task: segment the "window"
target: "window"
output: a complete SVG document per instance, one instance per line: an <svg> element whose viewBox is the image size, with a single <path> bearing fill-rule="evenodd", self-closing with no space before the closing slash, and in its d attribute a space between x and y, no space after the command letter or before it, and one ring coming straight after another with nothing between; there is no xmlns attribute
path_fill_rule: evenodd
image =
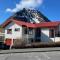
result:
<svg viewBox="0 0 60 60"><path fill-rule="evenodd" d="M30 34L33 34L33 29L31 28L29 28L28 33L28 34L32 35Z"/></svg>
<svg viewBox="0 0 60 60"><path fill-rule="evenodd" d="M41 35L41 29L39 28L38 27L35 31L35 35L36 37L40 37Z"/></svg>
<svg viewBox="0 0 60 60"><path fill-rule="evenodd" d="M12 29L7 29L7 34L12 34Z"/></svg>
<svg viewBox="0 0 60 60"><path fill-rule="evenodd" d="M55 37L60 37L60 30L59 32L56 28L55 33L54 32L54 30L52 28L50 31L50 37L53 38L54 38L54 34L55 34Z"/></svg>
<svg viewBox="0 0 60 60"><path fill-rule="evenodd" d="M54 38L54 30L52 29L51 28L49 34L50 32L50 37L53 38Z"/></svg>
<svg viewBox="0 0 60 60"><path fill-rule="evenodd" d="M55 34L56 37L60 37L60 31L56 31Z"/></svg>
<svg viewBox="0 0 60 60"><path fill-rule="evenodd" d="M24 27L24 34L27 34L27 27Z"/></svg>
<svg viewBox="0 0 60 60"><path fill-rule="evenodd" d="M29 35L33 34L33 29L31 28L24 27L23 31L24 29L24 34L29 34Z"/></svg>
<svg viewBox="0 0 60 60"><path fill-rule="evenodd" d="M15 28L15 31L20 31L20 28Z"/></svg>

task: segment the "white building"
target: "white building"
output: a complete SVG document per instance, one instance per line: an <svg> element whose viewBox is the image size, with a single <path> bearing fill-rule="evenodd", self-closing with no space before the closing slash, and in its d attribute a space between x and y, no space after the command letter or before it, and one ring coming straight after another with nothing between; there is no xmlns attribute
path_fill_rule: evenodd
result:
<svg viewBox="0 0 60 60"><path fill-rule="evenodd" d="M5 41L10 41L11 39L12 45L14 44L14 40L21 39L19 40L23 40L28 44L29 44L33 42L60 42L60 22L48 22L34 23L36 24L32 23L31 23L20 21L13 19L12 20L8 20L2 25L4 29L5 35ZM9 45L9 42L8 43Z"/></svg>
<svg viewBox="0 0 60 60"><path fill-rule="evenodd" d="M4 36L5 36L3 32L3 30L4 29L0 28L0 43L3 43L4 41Z"/></svg>

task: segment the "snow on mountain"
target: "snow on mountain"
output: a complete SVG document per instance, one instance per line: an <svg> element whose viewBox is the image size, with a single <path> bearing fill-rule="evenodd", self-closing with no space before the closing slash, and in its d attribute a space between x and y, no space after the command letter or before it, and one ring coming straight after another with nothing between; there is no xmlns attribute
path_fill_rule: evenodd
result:
<svg viewBox="0 0 60 60"><path fill-rule="evenodd" d="M23 8L23 9L15 13L13 16L15 19L20 20L27 22L34 23L46 22L50 22L51 21L40 12L40 11L32 9L27 9Z"/></svg>

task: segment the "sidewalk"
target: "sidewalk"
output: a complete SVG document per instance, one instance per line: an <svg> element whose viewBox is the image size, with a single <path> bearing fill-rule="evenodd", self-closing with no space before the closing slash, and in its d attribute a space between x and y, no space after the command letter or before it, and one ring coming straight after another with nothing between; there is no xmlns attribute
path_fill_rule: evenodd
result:
<svg viewBox="0 0 60 60"><path fill-rule="evenodd" d="M4 54L15 53L25 53L38 52L49 52L56 51L60 51L60 47L55 47L53 48L35 48L23 49L17 49L5 50L0 50L0 54Z"/></svg>

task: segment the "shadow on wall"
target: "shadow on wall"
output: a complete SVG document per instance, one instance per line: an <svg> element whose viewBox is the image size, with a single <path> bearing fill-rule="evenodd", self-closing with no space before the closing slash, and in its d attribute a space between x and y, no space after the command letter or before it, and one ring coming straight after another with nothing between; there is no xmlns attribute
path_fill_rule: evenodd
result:
<svg viewBox="0 0 60 60"><path fill-rule="evenodd" d="M45 34L41 32L41 42L45 42L48 43L49 41L49 43L53 42L52 38L51 40L50 37Z"/></svg>

